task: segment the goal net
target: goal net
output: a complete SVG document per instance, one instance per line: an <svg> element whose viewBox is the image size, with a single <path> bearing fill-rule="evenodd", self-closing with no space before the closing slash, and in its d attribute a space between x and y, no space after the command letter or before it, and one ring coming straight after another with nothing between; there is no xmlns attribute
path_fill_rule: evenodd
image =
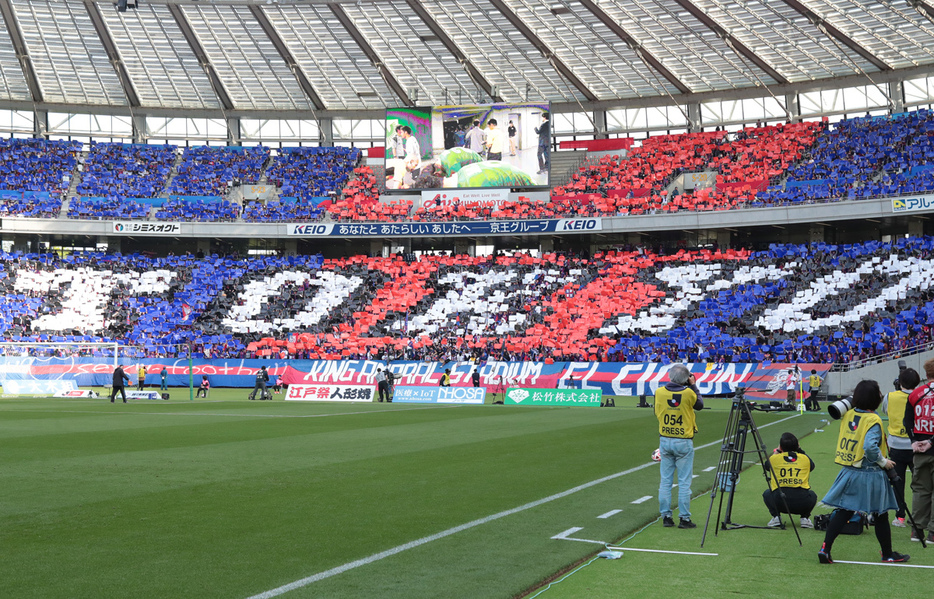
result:
<svg viewBox="0 0 934 599"><path fill-rule="evenodd" d="M113 370L119 362L136 354L135 348L111 342L0 342L0 382L4 396L30 395L35 396L53 396L59 394L78 391L79 387L105 386L110 383Z"/></svg>

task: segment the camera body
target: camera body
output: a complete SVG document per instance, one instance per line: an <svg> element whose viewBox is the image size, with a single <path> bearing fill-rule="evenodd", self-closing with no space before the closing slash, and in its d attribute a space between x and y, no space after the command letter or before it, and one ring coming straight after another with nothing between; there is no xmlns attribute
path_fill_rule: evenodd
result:
<svg viewBox="0 0 934 599"><path fill-rule="evenodd" d="M903 371L907 369L907 365L905 360L899 360L897 363L899 370L899 376L896 377L893 384L895 391L899 391L901 388L899 381L899 377Z"/></svg>

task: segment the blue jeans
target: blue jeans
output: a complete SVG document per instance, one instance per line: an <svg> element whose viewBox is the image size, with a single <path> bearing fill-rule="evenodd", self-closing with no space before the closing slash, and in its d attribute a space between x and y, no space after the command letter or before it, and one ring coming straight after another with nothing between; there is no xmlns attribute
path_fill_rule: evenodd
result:
<svg viewBox="0 0 934 599"><path fill-rule="evenodd" d="M675 469L677 470L678 480L678 505L680 518L690 519L691 486L693 470L694 452L693 439L687 439L660 437L659 447L661 456L660 471L659 503L661 516L672 516L671 501L672 487Z"/></svg>

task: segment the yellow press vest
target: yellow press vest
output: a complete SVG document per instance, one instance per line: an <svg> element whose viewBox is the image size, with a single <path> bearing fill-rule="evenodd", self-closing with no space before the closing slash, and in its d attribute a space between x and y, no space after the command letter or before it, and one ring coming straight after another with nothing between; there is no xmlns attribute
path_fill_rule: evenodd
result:
<svg viewBox="0 0 934 599"><path fill-rule="evenodd" d="M774 475L769 481L770 490L774 490L779 486L786 488L793 487L797 488L810 489L809 482L809 477L811 469L811 460L805 454L797 452L785 452L778 454L773 454L769 459Z"/></svg>
<svg viewBox="0 0 934 599"><path fill-rule="evenodd" d="M655 392L655 412L659 422L659 432L660 436L675 438L693 438L697 430L694 407L697 397L694 391L687 387L680 391L672 391L660 386Z"/></svg>
<svg viewBox="0 0 934 599"><path fill-rule="evenodd" d="M819 388L821 383L821 379L817 374L809 376L809 385L811 390L815 390Z"/></svg>
<svg viewBox="0 0 934 599"><path fill-rule="evenodd" d="M903 423L905 412L907 406L908 394L900 390L891 392L887 396L888 434L897 437L907 438L908 435Z"/></svg>
<svg viewBox="0 0 934 599"><path fill-rule="evenodd" d="M865 454L863 446L866 434L872 426L879 425L882 429L882 420L875 412L857 412L852 408L845 415L841 421L840 430L836 448L835 461L838 465L860 467ZM882 455L887 455L887 449L883 436L881 444Z"/></svg>

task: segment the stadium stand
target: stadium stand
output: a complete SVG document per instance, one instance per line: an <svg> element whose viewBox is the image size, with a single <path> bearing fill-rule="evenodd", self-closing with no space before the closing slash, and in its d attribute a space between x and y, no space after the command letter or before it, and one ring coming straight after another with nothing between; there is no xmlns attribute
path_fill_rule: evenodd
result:
<svg viewBox="0 0 934 599"><path fill-rule="evenodd" d="M220 197L204 196L199 197L191 196L173 196L155 211L155 218L159 220L175 220L191 222L195 221L202 222L229 222L237 219L240 214L240 207L235 203L226 200Z"/></svg>
<svg viewBox="0 0 934 599"><path fill-rule="evenodd" d="M39 139L0 139L0 189L7 190L46 192L59 195L67 189L77 164L77 158L82 149L82 143L74 141L54 141Z"/></svg>
<svg viewBox="0 0 934 599"><path fill-rule="evenodd" d="M170 184L168 193L173 195L188 196L223 196L231 186L237 183L250 184L256 183L262 176L264 167L269 157L269 148L262 146L251 147L227 146L222 147L201 146L186 148L182 161L177 168L177 174Z"/></svg>
<svg viewBox="0 0 934 599"><path fill-rule="evenodd" d="M250 222L306 222L319 220L324 211L318 204L311 202L304 202L294 197L266 200L245 202L242 216L243 220Z"/></svg>
<svg viewBox="0 0 934 599"><path fill-rule="evenodd" d="M321 198L341 193L352 172L361 159L361 151L356 148L330 147L287 147L279 150L279 154L266 173L268 181L278 187L283 197L295 197L302 201L308 202L314 198Z"/></svg>
<svg viewBox="0 0 934 599"><path fill-rule="evenodd" d="M150 205L132 200L124 199L118 196L94 197L74 198L69 202L68 211L68 218L87 220L120 219L125 220L148 218L150 212Z"/></svg>
<svg viewBox="0 0 934 599"><path fill-rule="evenodd" d="M92 142L77 189L82 196L106 196L116 198L154 198L163 192L173 163L176 156L177 147L173 145L160 145L105 143Z"/></svg>
<svg viewBox="0 0 934 599"><path fill-rule="evenodd" d="M54 218L58 216L61 210L62 202L58 195L53 196L50 192L36 191L24 191L0 190L0 216L15 216L45 218Z"/></svg>
<svg viewBox="0 0 934 599"><path fill-rule="evenodd" d="M679 251L671 255L636 251L605 251L588 258L560 254L487 256L351 257L330 261L317 256L242 258L212 256L202 260L191 256L151 258L140 255L80 254L62 260L53 256L3 254L2 262L0 331L8 340L120 340L155 354L172 355L176 344L192 343L200 353L216 357L360 358L382 356L443 360L472 355L484 359L541 360L767 362L849 362L931 343L934 320L934 237L918 237L850 245L773 245L767 251L717 250Z"/></svg>

